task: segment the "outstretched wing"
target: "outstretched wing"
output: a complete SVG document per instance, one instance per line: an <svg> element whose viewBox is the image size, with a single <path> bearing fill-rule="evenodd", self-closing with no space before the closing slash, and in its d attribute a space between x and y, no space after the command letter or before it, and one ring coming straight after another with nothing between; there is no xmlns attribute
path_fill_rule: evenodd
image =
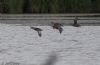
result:
<svg viewBox="0 0 100 65"><path fill-rule="evenodd" d="M61 34L63 30L64 29L60 27L59 30L60 34Z"/></svg>
<svg viewBox="0 0 100 65"><path fill-rule="evenodd" d="M37 31L39 36L41 37L42 36L41 31Z"/></svg>

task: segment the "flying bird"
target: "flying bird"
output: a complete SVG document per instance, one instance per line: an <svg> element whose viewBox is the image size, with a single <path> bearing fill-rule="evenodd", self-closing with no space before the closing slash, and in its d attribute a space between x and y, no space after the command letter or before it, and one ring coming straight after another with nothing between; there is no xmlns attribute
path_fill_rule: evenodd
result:
<svg viewBox="0 0 100 65"><path fill-rule="evenodd" d="M61 34L63 30L62 25L63 24L51 22L53 26L52 25L53 29L55 29L59 30L60 34Z"/></svg>
<svg viewBox="0 0 100 65"><path fill-rule="evenodd" d="M34 27L32 27L30 28L38 32L38 34L41 38L42 34L42 32L41 34L42 29Z"/></svg>
<svg viewBox="0 0 100 65"><path fill-rule="evenodd" d="M80 26L77 21L78 19L78 17L75 17L73 26L76 27L80 27Z"/></svg>

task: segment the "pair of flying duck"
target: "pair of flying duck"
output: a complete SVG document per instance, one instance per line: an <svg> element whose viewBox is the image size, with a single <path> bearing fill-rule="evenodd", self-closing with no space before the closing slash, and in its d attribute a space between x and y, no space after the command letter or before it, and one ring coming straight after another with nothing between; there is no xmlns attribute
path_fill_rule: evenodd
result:
<svg viewBox="0 0 100 65"><path fill-rule="evenodd" d="M54 29L55 29L59 30L60 34L62 33L63 29L61 26L63 26L59 23L50 22L52 23L53 30ZM41 31L44 31L40 28L32 27L30 28L38 32L38 35L41 37L42 36Z"/></svg>
<svg viewBox="0 0 100 65"><path fill-rule="evenodd" d="M61 34L63 30L62 26L64 26L62 24L58 23L51 22L52 24L53 29L55 29L59 30L60 34ZM44 31L42 29L34 27L32 27L30 28L38 32L38 35L41 37L42 36L41 31ZM74 23L75 24L71 24L75 27L79 27L80 26L77 22L78 18L76 17L75 16Z"/></svg>

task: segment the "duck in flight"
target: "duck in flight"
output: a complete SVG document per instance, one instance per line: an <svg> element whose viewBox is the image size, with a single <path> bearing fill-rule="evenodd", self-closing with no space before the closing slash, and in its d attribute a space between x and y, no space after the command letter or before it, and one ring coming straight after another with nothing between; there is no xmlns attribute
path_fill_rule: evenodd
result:
<svg viewBox="0 0 100 65"><path fill-rule="evenodd" d="M51 22L52 24L53 29L55 29L59 30L60 34L61 34L63 30L62 25L63 24Z"/></svg>
<svg viewBox="0 0 100 65"><path fill-rule="evenodd" d="M34 27L32 27L30 28L38 32L38 34L41 38L42 34L42 32L41 34L42 29Z"/></svg>

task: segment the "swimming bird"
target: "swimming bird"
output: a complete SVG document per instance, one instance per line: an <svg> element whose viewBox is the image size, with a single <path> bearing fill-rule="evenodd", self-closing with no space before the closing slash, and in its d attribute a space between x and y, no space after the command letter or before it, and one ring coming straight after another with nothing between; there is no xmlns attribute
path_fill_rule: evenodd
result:
<svg viewBox="0 0 100 65"><path fill-rule="evenodd" d="M79 27L81 26L77 23L78 17L75 17L73 26L75 27Z"/></svg>
<svg viewBox="0 0 100 65"><path fill-rule="evenodd" d="M58 23L51 22L53 26L52 25L53 29L58 29L60 33L61 34L63 30L62 26L61 28L62 24Z"/></svg>
<svg viewBox="0 0 100 65"><path fill-rule="evenodd" d="M41 33L42 29L34 27L32 27L30 28L38 32L38 34L41 38L42 34Z"/></svg>

